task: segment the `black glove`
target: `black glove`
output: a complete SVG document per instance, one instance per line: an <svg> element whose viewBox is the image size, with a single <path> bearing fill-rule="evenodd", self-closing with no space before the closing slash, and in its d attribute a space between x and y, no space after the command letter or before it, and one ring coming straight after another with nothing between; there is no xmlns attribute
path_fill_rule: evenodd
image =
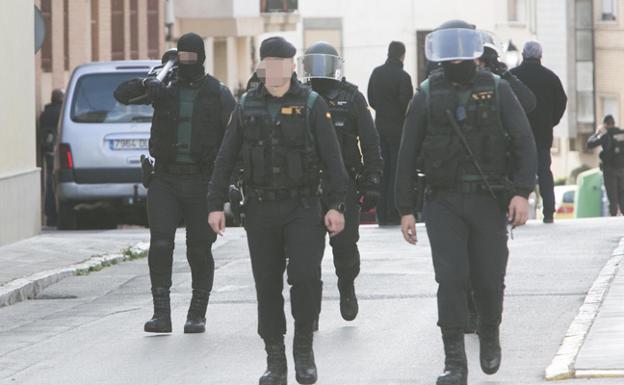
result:
<svg viewBox="0 0 624 385"><path fill-rule="evenodd" d="M362 177L358 178L358 188L359 194L362 198L361 209L362 211L366 212L377 206L376 205L380 197L380 188L381 178L379 174L375 173L365 173Z"/></svg>
<svg viewBox="0 0 624 385"><path fill-rule="evenodd" d="M158 79L154 77L148 77L143 80L143 86L146 91L146 92L151 98L155 98L158 96L161 89L163 85L161 81Z"/></svg>
<svg viewBox="0 0 624 385"><path fill-rule="evenodd" d="M504 73L508 73L508 69L507 65L503 62L496 60L493 64L491 68L492 72L499 76L504 77Z"/></svg>
<svg viewBox="0 0 624 385"><path fill-rule="evenodd" d="M363 196L361 206L361 211L366 212L367 212L376 207L380 198L380 192L376 190L370 190L363 194Z"/></svg>

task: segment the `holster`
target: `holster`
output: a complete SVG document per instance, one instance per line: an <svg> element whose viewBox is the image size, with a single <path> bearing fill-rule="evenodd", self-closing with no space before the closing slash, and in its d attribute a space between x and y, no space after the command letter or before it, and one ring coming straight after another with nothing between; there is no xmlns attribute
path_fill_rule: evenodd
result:
<svg viewBox="0 0 624 385"><path fill-rule="evenodd" d="M141 155L140 159L141 165L141 177L142 183L145 188L149 188L154 175L154 166L151 159L144 155Z"/></svg>
<svg viewBox="0 0 624 385"><path fill-rule="evenodd" d="M414 198L415 206L416 213L422 213L424 205L425 197L427 188L426 177L423 173L417 173L415 178L414 189Z"/></svg>
<svg viewBox="0 0 624 385"><path fill-rule="evenodd" d="M235 185L230 185L228 193L228 196L230 204L230 208L234 218L235 224L239 225L242 221L242 207L243 195L240 189Z"/></svg>

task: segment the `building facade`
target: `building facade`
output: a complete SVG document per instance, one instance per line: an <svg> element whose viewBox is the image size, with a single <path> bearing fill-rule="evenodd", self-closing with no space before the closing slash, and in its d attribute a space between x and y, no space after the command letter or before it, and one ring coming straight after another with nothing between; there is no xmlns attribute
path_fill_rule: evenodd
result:
<svg viewBox="0 0 624 385"><path fill-rule="evenodd" d="M0 99L0 115L2 119L2 129L0 129L0 142L4 147L0 154L0 245L16 241L36 234L40 229L40 170L36 167L35 138L35 82L34 41L34 10L31 2L20 0L2 0L0 4L0 45L12 54L10 60L5 61L0 77L3 89Z"/></svg>
<svg viewBox="0 0 624 385"><path fill-rule="evenodd" d="M42 48L36 56L38 111L49 101L51 91L56 88L64 89L71 73L76 66L89 62L134 59L159 59L164 49L165 43L164 23L165 24L164 0L34 0L35 5L41 9L46 25L46 37Z"/></svg>

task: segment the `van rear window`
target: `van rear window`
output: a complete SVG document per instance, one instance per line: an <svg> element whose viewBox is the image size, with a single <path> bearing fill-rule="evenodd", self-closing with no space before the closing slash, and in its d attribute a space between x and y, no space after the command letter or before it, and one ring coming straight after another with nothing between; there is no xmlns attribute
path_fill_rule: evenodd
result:
<svg viewBox="0 0 624 385"><path fill-rule="evenodd" d="M144 73L118 72L116 73L100 73L84 75L78 79L74 93L71 109L71 118L74 122L81 123L118 123L141 122L150 122L153 114L153 108L149 105L132 105L126 106L116 101L112 94L119 84L130 79L147 75Z"/></svg>

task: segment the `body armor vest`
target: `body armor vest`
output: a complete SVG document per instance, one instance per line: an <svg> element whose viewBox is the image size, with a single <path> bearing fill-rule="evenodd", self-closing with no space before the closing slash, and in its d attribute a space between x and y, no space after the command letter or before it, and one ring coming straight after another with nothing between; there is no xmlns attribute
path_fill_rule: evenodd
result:
<svg viewBox="0 0 624 385"><path fill-rule="evenodd" d="M614 128L609 130L608 135L610 135L610 142L608 154L608 166L616 168L624 168L624 130L618 128Z"/></svg>
<svg viewBox="0 0 624 385"><path fill-rule="evenodd" d="M278 101L280 105L275 118L271 115L266 97L256 87L241 98L243 138L242 155L244 168L243 181L252 194L273 193L287 191L293 196L318 195L320 180L320 162L316 151L315 140L309 122L309 112L318 94L308 89L298 94L288 93Z"/></svg>
<svg viewBox="0 0 624 385"><path fill-rule="evenodd" d="M344 163L347 170L353 177L363 171L362 156L358 143L357 114L356 106L354 101L357 93L357 87L343 80L330 90L322 94L328 105L339 142Z"/></svg>
<svg viewBox="0 0 624 385"><path fill-rule="evenodd" d="M427 177L427 182L431 187L451 188L465 182L483 182L482 177L473 163L477 161L490 184L502 182L509 172L509 136L502 124L498 102L497 86L498 78L486 71L478 71L472 88L465 91L459 91L445 79L444 71L435 71L422 87L427 96L428 123L420 163ZM474 156L474 160L469 155L452 125L447 110L455 118Z"/></svg>

